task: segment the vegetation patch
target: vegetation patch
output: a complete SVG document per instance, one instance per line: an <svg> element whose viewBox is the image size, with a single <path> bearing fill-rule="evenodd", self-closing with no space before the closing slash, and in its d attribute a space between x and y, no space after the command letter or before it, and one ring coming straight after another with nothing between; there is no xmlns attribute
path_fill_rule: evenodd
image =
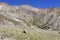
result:
<svg viewBox="0 0 60 40"><path fill-rule="evenodd" d="M30 32L26 33L23 28L19 28L7 27L1 27L0 30L0 36L8 37L11 38L11 37L16 39L17 40L60 40L60 35L55 34L57 35L54 34L51 34L40 32L39 33L33 30L29 29L29 31ZM23 32L24 32L24 33L23 34Z"/></svg>

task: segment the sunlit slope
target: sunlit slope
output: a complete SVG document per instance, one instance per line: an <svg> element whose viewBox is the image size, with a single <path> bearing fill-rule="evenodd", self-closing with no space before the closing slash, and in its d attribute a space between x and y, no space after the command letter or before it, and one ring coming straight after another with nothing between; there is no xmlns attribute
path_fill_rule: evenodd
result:
<svg viewBox="0 0 60 40"><path fill-rule="evenodd" d="M60 8L52 8L48 9L47 8L45 9L44 9L40 8L42 9L32 7L27 5L17 6L13 6L2 4L0 6L0 40L60 40L60 33L59 35L60 31L59 33L60 29L60 10L59 12Z"/></svg>
<svg viewBox="0 0 60 40"><path fill-rule="evenodd" d="M1 35L4 40L7 36L7 40L9 37L10 39L11 40L11 38L14 38L16 40L60 40L60 36L57 32L53 31L48 31L50 32L46 31L42 30L44 31L40 30L39 31L41 32L38 32L33 29L28 29L30 30L26 29L22 28L23 27L19 28L7 27L1 26L0 31L0 37ZM26 32L26 30L27 30L27 31ZM24 33L24 31L25 31L25 32Z"/></svg>

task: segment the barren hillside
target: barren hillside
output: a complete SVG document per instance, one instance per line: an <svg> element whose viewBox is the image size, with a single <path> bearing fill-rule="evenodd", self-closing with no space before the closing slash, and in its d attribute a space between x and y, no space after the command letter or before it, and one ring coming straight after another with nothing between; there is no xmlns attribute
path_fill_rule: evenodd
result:
<svg viewBox="0 0 60 40"><path fill-rule="evenodd" d="M31 6L27 5L13 6L3 3L0 3L0 40L60 40L60 31L59 33L60 29L60 8L57 8L55 7L47 9L46 7L45 9L39 8L35 8Z"/></svg>

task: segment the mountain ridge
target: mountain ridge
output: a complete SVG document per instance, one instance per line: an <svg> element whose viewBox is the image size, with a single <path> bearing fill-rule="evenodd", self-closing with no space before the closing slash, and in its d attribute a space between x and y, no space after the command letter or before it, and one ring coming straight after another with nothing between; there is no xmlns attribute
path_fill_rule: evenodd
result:
<svg viewBox="0 0 60 40"><path fill-rule="evenodd" d="M38 40L36 39L41 40L60 40L60 8L56 8L54 7L49 9L45 9L41 8L42 9L32 7L27 5L17 6L6 5L3 3L1 3L0 8L0 40L26 40L24 39L29 40ZM3 5L3 6L2 7L2 5ZM52 39L52 37L53 37L53 38Z"/></svg>
<svg viewBox="0 0 60 40"><path fill-rule="evenodd" d="M39 9L39 8L34 8L35 7L29 6L29 5L22 5L22 6L10 6L10 5L6 5L1 7L1 9L0 9L0 15L4 16L4 17L6 17L6 19L11 20L11 21L14 21L14 20L18 22L21 21L30 25L31 24L33 26L32 24L36 25L36 26L38 26L38 27L42 25L44 27L43 25L46 25L48 29L48 25L50 29L50 26L56 25L54 24L53 20L57 22L58 20L57 19L59 19L59 13L60 11L59 11L60 9L58 8L53 7L53 8L50 9L42 9L43 8ZM51 29L54 29L55 30L54 28L51 27ZM52 23L51 22L53 22L53 25L51 25ZM1 4L4 4L4 3L1 3ZM55 20L55 17L56 17L56 20ZM56 29L57 31L58 29ZM28 19L26 20L26 19ZM1 6L1 5L0 6ZM57 16L58 16L58 17ZM49 26L50 25L50 26Z"/></svg>

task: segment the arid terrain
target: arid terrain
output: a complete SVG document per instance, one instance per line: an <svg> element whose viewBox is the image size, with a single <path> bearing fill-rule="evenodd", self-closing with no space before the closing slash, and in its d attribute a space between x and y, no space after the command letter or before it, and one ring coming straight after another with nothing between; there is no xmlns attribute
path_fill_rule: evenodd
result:
<svg viewBox="0 0 60 40"><path fill-rule="evenodd" d="M41 8L37 8L27 5L13 6L3 3L0 3L0 40L60 40L60 8L55 7L49 8L43 8L45 9Z"/></svg>

